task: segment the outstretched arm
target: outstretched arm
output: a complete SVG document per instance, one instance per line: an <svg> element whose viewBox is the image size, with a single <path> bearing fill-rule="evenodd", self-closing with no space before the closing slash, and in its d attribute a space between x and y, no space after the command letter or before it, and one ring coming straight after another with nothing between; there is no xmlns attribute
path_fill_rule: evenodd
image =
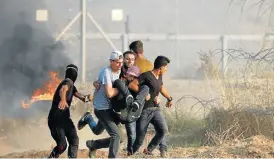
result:
<svg viewBox="0 0 274 159"><path fill-rule="evenodd" d="M88 102L93 100L93 94L88 95L84 95L79 92L78 91L74 85L73 90L73 95L79 99L84 102Z"/></svg>
<svg viewBox="0 0 274 159"><path fill-rule="evenodd" d="M93 94L88 95L84 95L79 92L75 92L74 95L76 97L79 99L84 102L88 102L93 100Z"/></svg>

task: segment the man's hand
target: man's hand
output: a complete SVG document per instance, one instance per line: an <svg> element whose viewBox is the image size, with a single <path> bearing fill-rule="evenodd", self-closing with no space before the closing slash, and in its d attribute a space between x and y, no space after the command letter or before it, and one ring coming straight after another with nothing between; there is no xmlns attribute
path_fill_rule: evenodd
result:
<svg viewBox="0 0 274 159"><path fill-rule="evenodd" d="M157 104L160 104L160 100L159 96L157 96L154 98L154 102Z"/></svg>
<svg viewBox="0 0 274 159"><path fill-rule="evenodd" d="M172 101L167 101L166 106L167 108L171 108L172 105Z"/></svg>
<svg viewBox="0 0 274 159"><path fill-rule="evenodd" d="M93 99L93 94L90 94L89 97L89 101L92 101Z"/></svg>
<svg viewBox="0 0 274 159"><path fill-rule="evenodd" d="M94 81L93 84L94 88L97 90L101 89L100 88L100 83L97 79L97 81Z"/></svg>
<svg viewBox="0 0 274 159"><path fill-rule="evenodd" d="M151 97L150 94L148 94L145 99L146 99L146 101L150 100Z"/></svg>
<svg viewBox="0 0 274 159"><path fill-rule="evenodd" d="M89 94L91 95L86 95L84 101L85 103L89 102L93 100L93 94Z"/></svg>
<svg viewBox="0 0 274 159"><path fill-rule="evenodd" d="M66 101L61 100L59 103L58 108L62 110L63 110L69 107Z"/></svg>

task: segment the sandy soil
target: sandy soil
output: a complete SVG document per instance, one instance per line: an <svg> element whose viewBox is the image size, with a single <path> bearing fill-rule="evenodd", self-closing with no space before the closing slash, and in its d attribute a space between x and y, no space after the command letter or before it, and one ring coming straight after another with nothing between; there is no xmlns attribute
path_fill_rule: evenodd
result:
<svg viewBox="0 0 274 159"><path fill-rule="evenodd" d="M256 136L240 141L235 140L216 147L209 147L187 148L171 148L169 151L169 157L175 158L176 157L185 157L206 158L217 158L215 157L224 158L238 158L242 157L251 158L273 158L274 156L273 152L274 148L274 142L273 141L262 136ZM51 152L46 150L40 151L36 151L27 151L19 153L11 153L0 157L11 158L40 158L45 157ZM152 156L147 156L140 152L133 156L130 157L134 158L142 158L144 157L149 158L160 157L157 149ZM88 158L88 149L80 149L78 153L78 158ZM102 158L107 158L107 150L98 150L95 157ZM121 149L119 156L123 158L127 157L124 151ZM66 157L67 155L65 152L61 157Z"/></svg>

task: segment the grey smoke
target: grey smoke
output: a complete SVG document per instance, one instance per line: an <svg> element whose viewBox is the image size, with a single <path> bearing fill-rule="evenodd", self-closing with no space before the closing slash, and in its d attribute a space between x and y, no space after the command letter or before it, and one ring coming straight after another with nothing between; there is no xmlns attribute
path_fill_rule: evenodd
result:
<svg viewBox="0 0 274 159"><path fill-rule="evenodd" d="M20 100L31 96L33 90L41 87L49 78L48 71L59 71L62 78L64 66L72 62L63 53L65 48L62 43L56 43L54 38L50 32L48 32L44 26L35 21L35 11L37 6L42 6L41 2L36 0L1 0L0 3L0 75L0 116L5 114L6 115L20 116L21 109Z"/></svg>

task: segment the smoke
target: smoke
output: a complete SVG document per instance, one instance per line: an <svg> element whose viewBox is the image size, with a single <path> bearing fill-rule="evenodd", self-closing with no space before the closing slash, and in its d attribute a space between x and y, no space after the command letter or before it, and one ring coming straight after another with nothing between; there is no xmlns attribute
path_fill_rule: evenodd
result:
<svg viewBox="0 0 274 159"><path fill-rule="evenodd" d="M49 71L55 71L59 72L59 70L65 68L63 67L71 62L64 54L64 46L60 43L56 43L55 39L49 31L47 31L45 26L35 21L35 12L37 8L43 6L40 1L34 0L22 0L18 1L14 0L0 0L0 57L0 90L1 88L0 97L0 117L4 115L9 115L16 116L20 115L21 106L20 103L21 100L31 96L32 92L36 89L43 86L44 83L49 80ZM19 115L15 113L19 111Z"/></svg>

